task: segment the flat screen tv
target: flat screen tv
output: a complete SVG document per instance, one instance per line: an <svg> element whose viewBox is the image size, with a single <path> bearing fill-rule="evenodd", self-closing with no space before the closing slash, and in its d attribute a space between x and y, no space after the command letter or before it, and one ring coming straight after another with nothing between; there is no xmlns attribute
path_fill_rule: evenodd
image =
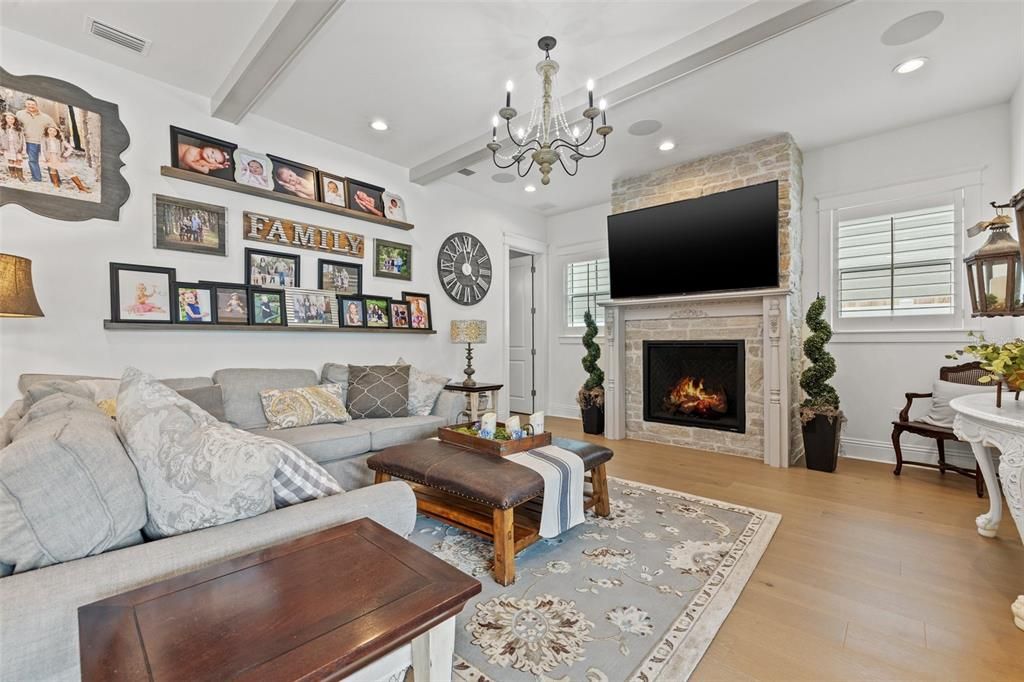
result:
<svg viewBox="0 0 1024 682"><path fill-rule="evenodd" d="M701 197L608 216L608 231L610 294L613 299L746 289L777 287L779 279L778 216L778 183L774 181Z"/></svg>

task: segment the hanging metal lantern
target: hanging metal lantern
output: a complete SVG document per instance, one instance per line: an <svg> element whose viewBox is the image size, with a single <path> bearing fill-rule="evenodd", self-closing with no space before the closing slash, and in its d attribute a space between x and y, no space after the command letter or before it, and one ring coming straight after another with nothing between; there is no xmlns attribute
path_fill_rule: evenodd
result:
<svg viewBox="0 0 1024 682"><path fill-rule="evenodd" d="M985 244L964 259L966 265L973 317L1024 316L1024 303L1022 299L1022 273L1020 245L1007 231L1012 225L1012 219L1000 211L994 219L980 222L968 230L968 236L975 236L988 229L990 234Z"/></svg>

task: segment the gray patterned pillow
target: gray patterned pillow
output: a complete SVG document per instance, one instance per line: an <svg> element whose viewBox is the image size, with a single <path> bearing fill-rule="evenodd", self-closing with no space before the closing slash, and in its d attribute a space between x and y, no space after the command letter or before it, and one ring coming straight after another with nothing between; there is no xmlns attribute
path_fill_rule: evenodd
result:
<svg viewBox="0 0 1024 682"><path fill-rule="evenodd" d="M430 374L410 365L408 410L410 415L419 416L425 416L430 415L438 397L449 381L448 377ZM401 357L396 361L396 365L408 365Z"/></svg>
<svg viewBox="0 0 1024 682"><path fill-rule="evenodd" d="M349 365L348 410L354 419L404 417L409 415L408 405L409 387L409 365L397 366L385 365L363 366Z"/></svg>

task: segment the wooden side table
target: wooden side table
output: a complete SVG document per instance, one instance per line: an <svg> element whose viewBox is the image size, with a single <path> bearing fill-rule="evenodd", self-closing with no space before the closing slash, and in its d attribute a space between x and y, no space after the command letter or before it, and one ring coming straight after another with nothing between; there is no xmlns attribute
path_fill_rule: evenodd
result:
<svg viewBox="0 0 1024 682"><path fill-rule="evenodd" d="M479 419L481 411L479 404L479 399L481 394L489 394L489 409L496 412L498 392L503 388L503 384L496 384L478 383L474 386L466 386L460 383L445 385L444 390L465 393L467 400L467 411L471 422L475 422Z"/></svg>
<svg viewBox="0 0 1024 682"><path fill-rule="evenodd" d="M357 673L359 679L382 679L412 664L416 680L451 680L456 615L482 587L478 581L369 519L365 518L82 606L78 610L81 676L86 682L151 681L289 680L340 679Z"/></svg>

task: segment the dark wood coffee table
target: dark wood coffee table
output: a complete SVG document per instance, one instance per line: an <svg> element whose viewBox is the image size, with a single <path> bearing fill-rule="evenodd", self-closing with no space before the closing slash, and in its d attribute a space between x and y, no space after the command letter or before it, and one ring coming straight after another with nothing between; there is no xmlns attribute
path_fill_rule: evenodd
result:
<svg viewBox="0 0 1024 682"><path fill-rule="evenodd" d="M372 521L362 519L118 595L79 608L80 657L82 680L189 680L339 680L393 652L399 669L405 644L411 643L411 660L417 680L450 680L454 639L454 620L469 598L481 592L481 583Z"/></svg>

